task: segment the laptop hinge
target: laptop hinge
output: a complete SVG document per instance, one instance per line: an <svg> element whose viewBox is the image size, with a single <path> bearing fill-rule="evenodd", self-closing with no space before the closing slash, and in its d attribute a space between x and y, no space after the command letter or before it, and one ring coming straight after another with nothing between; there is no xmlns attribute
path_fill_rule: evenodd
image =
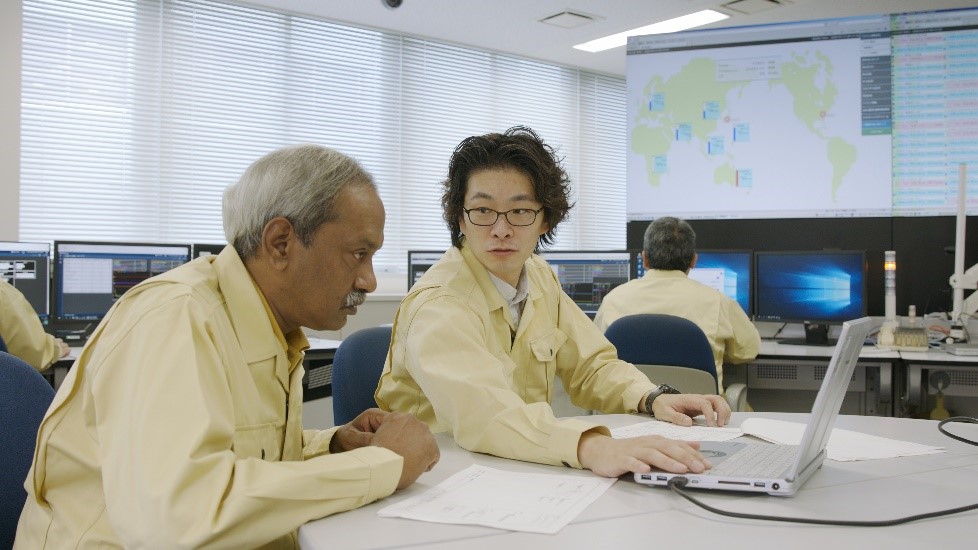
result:
<svg viewBox="0 0 978 550"><path fill-rule="evenodd" d="M797 476L791 477L787 477L786 481L793 483L799 478L805 478L807 473L809 470L822 464L826 456L826 450L823 449L798 472Z"/></svg>

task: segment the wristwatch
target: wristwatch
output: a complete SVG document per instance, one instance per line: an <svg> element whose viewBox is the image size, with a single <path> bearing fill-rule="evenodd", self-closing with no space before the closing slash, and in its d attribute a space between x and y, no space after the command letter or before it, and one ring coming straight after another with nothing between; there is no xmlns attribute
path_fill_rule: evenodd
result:
<svg viewBox="0 0 978 550"><path fill-rule="evenodd" d="M652 405L655 399L664 394L680 394L680 391L666 384L660 384L652 391L648 395L645 400L645 405L646 413L650 416L654 416L652 409Z"/></svg>

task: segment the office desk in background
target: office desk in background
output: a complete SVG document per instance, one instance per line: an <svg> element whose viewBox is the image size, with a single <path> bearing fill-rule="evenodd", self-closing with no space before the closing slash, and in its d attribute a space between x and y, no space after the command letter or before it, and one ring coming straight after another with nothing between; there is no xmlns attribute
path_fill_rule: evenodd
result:
<svg viewBox="0 0 978 550"><path fill-rule="evenodd" d="M308 337L310 348L306 351L303 364L305 371L303 382L303 400L307 401L331 396L331 385L332 363L335 352L341 341L336 340ZM56 390L60 386L75 360L80 356L84 347L71 347L69 355L58 360L45 374Z"/></svg>
<svg viewBox="0 0 978 550"><path fill-rule="evenodd" d="M749 402L755 411L802 412L810 411L835 347L829 346L783 345L772 340L762 340L757 359L741 365L724 365L724 383L742 382L747 385ZM902 388L903 380L900 365L900 353L895 351L882 351L873 346L864 346L842 406L841 414L892 416L894 412L893 403L895 392Z"/></svg>
<svg viewBox="0 0 978 550"><path fill-rule="evenodd" d="M951 411L952 415L978 416L978 360L978 356L960 356L947 353L942 350L933 349L925 352L901 352L901 356L906 369L906 399L908 415L927 417L936 400L937 386L942 379L948 384L941 388L945 398L945 408Z"/></svg>
<svg viewBox="0 0 978 550"><path fill-rule="evenodd" d="M856 547L890 548L961 547L976 537L977 511L885 528L823 526L728 518L705 512L667 489L640 486L626 478L619 481L556 536L506 531L480 526L440 524L377 516L378 510L394 502L422 493L473 463L508 471L591 476L590 472L503 459L461 450L447 434L438 434L437 439L442 454L439 464L411 487L365 507L309 522L299 529L299 543L304 550L348 548L540 549L661 548L746 547L758 549ZM882 520L978 503L978 448L940 435L934 421L877 417L839 416L837 427L890 438L945 447L948 452L942 454L857 462L826 462L794 498L698 491L693 494L712 505L736 512L849 520ZM602 422L613 428L649 419L638 415L599 415L581 419ZM804 423L808 415L785 413L734 413L732 426L752 415ZM978 425L955 425L950 429L972 439L978 439Z"/></svg>

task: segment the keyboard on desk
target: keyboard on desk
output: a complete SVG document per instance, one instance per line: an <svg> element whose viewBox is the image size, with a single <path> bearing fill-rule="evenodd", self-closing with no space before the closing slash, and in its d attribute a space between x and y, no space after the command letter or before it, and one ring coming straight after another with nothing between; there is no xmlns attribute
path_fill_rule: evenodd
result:
<svg viewBox="0 0 978 550"><path fill-rule="evenodd" d="M750 443L729 457L710 468L710 473L728 476L758 478L772 478L782 476L792 465L797 455L798 445L780 445L761 443Z"/></svg>

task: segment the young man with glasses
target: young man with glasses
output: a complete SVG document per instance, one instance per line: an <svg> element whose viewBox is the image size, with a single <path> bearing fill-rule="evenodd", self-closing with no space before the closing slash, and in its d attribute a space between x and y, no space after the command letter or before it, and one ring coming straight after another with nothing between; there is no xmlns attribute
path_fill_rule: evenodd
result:
<svg viewBox="0 0 978 550"><path fill-rule="evenodd" d="M725 425L731 410L719 396L681 395L665 385L655 386L631 364L618 360L614 347L564 292L549 265L533 253L540 244L551 244L557 227L570 211L568 178L554 151L531 130L517 126L501 133L466 138L454 151L441 202L454 245L413 287L396 314L391 347L375 398L383 409L412 413L436 431L450 431L459 445L469 450L533 462L590 469L601 476L615 477L628 472L648 472L652 466L675 472L700 472L710 466L694 445L653 436L614 440L607 427L576 419L555 419L550 404L556 377L560 378L575 405L608 413L647 412L662 420L690 426L692 415L704 414L708 425Z"/></svg>

